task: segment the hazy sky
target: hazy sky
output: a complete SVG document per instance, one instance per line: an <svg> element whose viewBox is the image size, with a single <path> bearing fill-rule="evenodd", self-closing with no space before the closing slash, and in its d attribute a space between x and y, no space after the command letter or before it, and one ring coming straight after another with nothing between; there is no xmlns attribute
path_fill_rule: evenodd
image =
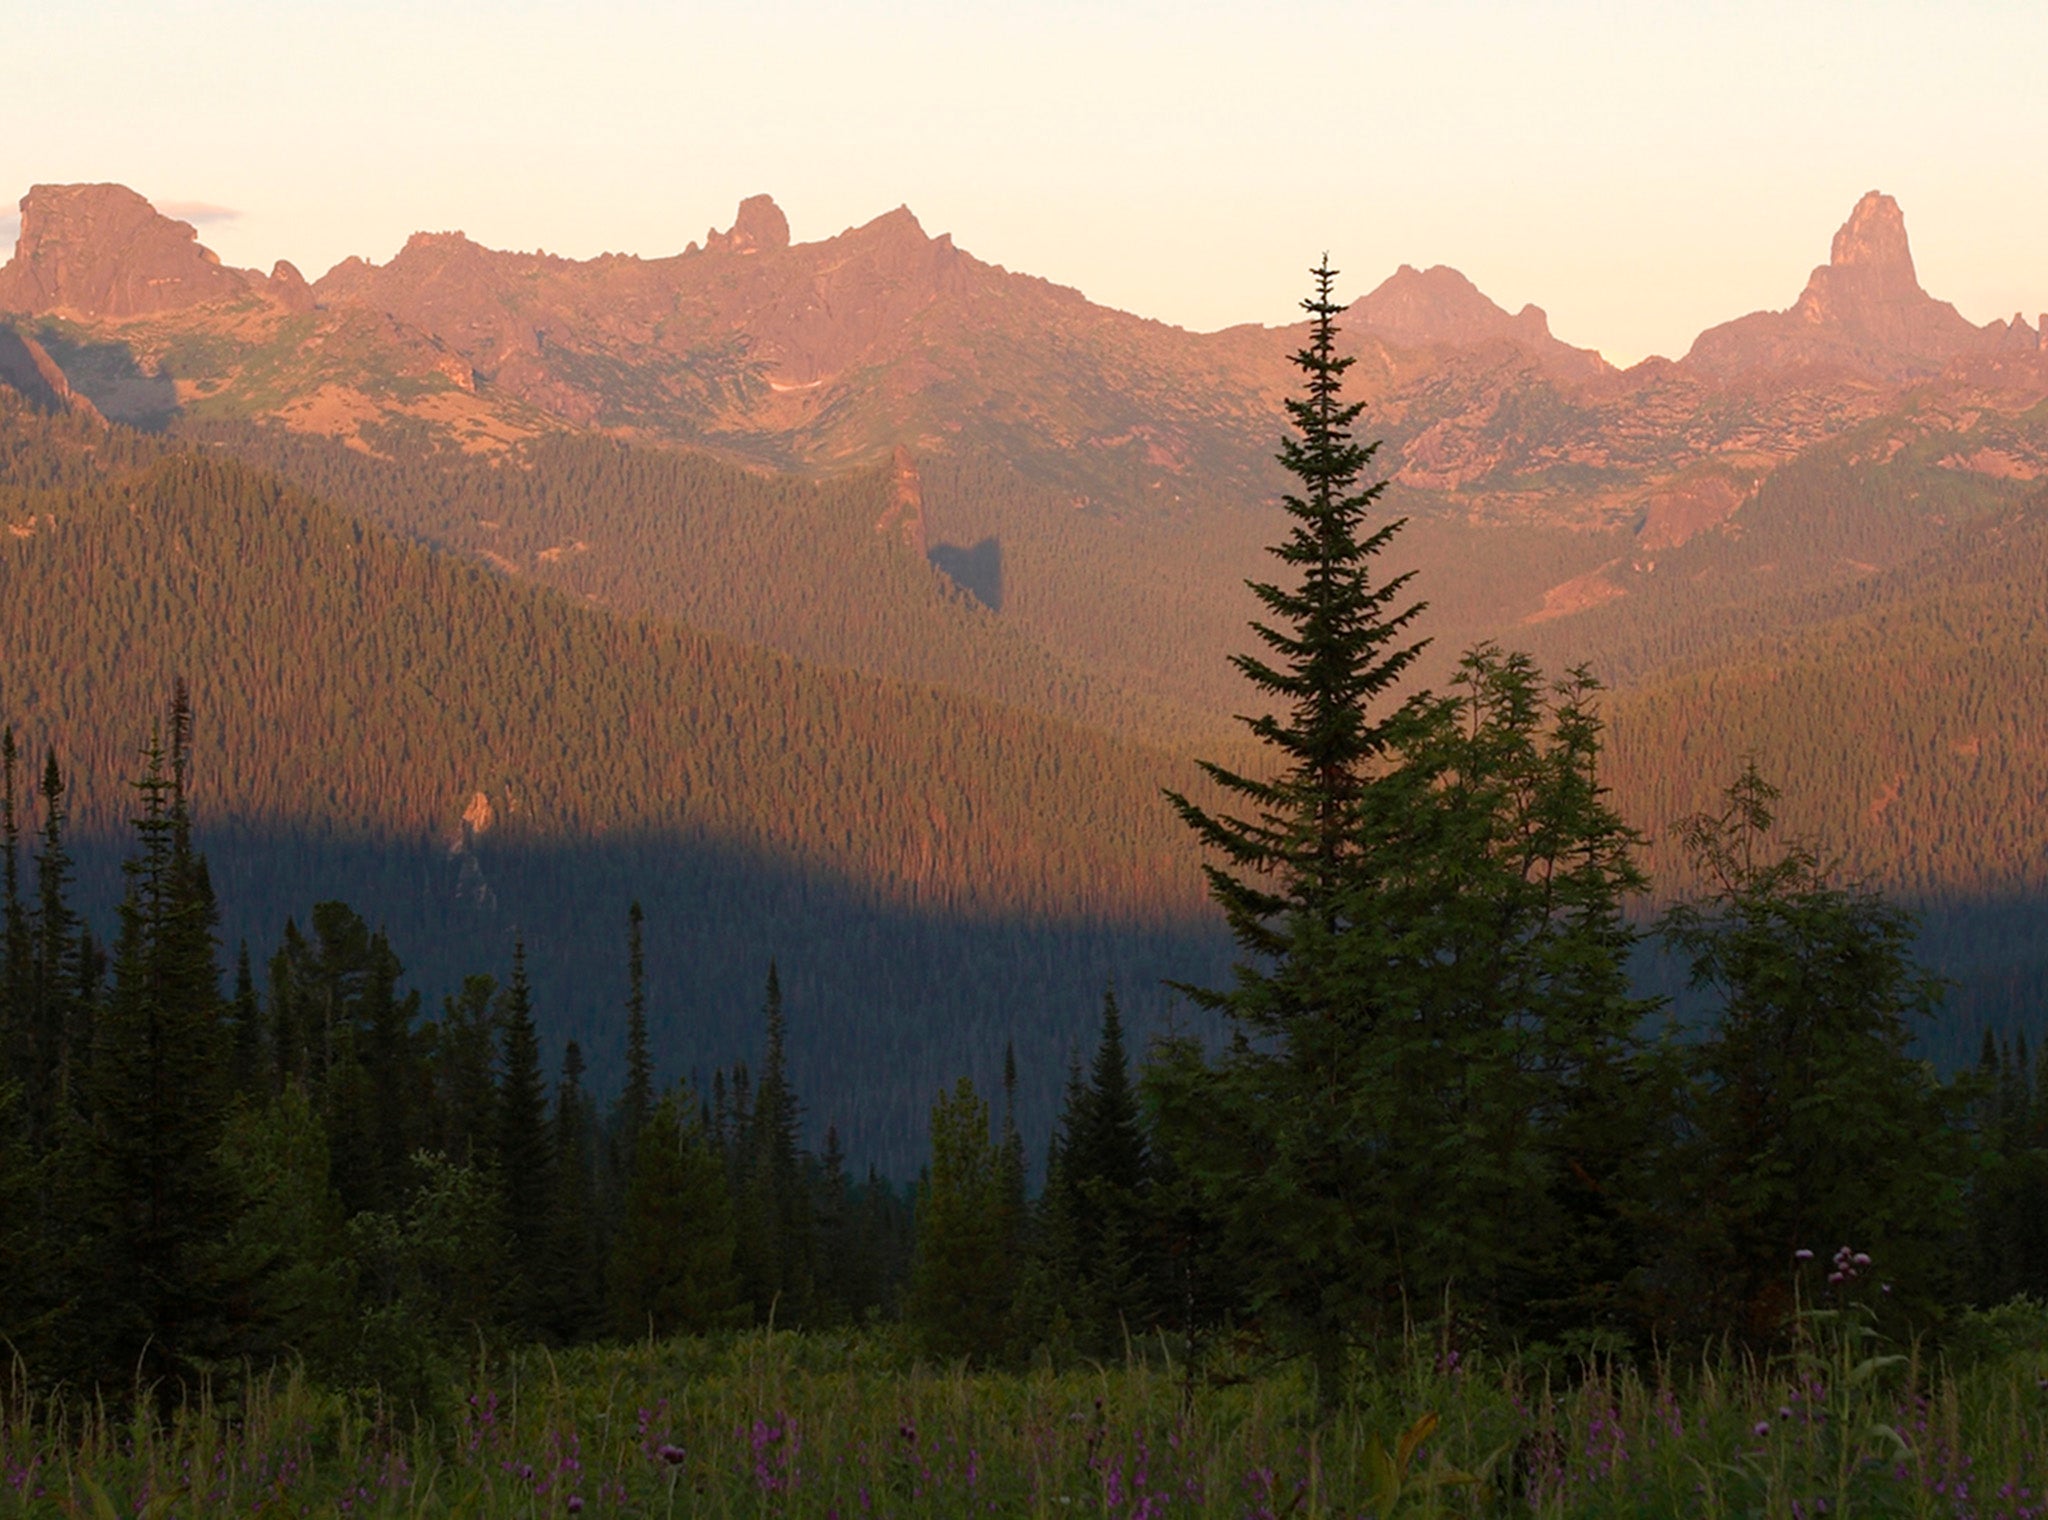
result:
<svg viewBox="0 0 2048 1520"><path fill-rule="evenodd" d="M1702 325L1792 301L1859 193L1881 187L1904 205L1923 284L1977 321L2048 308L2048 4L1631 4L1127 3L697 3L234 0L0 0L0 239L12 244L14 200L34 181L119 180L200 223L202 239L233 265L292 259L312 278L351 252L384 261L412 230L461 228L483 243L567 254L676 252L757 190L775 194L799 240L819 239L903 204L977 256L1078 287L1094 300L1195 328L1292 319L1306 266L1327 247L1355 296L1404 263L1456 265L1509 310L1534 300L1560 336L1620 360L1682 351Z"/></svg>

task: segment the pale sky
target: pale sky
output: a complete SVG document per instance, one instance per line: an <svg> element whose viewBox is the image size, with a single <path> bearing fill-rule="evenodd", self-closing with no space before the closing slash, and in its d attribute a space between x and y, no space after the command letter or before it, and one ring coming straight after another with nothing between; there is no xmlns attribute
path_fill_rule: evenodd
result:
<svg viewBox="0 0 2048 1520"><path fill-rule="evenodd" d="M743 195L773 193L800 241L825 237L903 204L976 256L1079 288L1093 300L1193 328L1292 320L1307 266L1327 247L1355 297L1403 263L1455 265L1510 311L1535 301L1560 337L1622 361L1685 350L1699 328L1755 309L1789 306L1859 194L1883 188L1904 206L1923 285L1976 321L2048 310L2048 4L1445 3L860 3L491 0L147 0L0 0L0 245L12 247L14 203L32 182L117 180L200 223L202 240L237 266L291 259L311 278L352 252L382 262L416 229L460 229L494 247L665 255L729 222Z"/></svg>

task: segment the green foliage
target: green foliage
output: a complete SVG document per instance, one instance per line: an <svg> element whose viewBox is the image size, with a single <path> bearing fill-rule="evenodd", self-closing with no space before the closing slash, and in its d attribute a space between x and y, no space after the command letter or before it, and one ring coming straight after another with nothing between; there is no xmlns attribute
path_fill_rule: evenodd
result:
<svg viewBox="0 0 2048 1520"><path fill-rule="evenodd" d="M234 1217L234 1196L217 1156L228 1109L226 1045L213 934L215 906L203 859L193 852L186 789L190 742L189 709L181 686L169 714L169 750L153 738L137 783L137 853L131 860L109 996L97 1015L84 1097L90 1125L81 1141L79 1188L65 1212L91 1264L71 1330L88 1366L139 1365L150 1378L190 1376L234 1349L233 1303L241 1290L221 1256L221 1238Z"/></svg>
<svg viewBox="0 0 2048 1520"><path fill-rule="evenodd" d="M1809 847L1794 842L1778 854L1769 849L1776 792L1751 765L1728 788L1723 809L1686 820L1680 833L1715 887L1703 902L1679 904L1667 914L1662 930L1687 960L1693 983L1714 995L1714 1022L1684 1053L1695 1079L1693 1106L1676 1158L1682 1182L1666 1194L1671 1230L1667 1313L1696 1334L1731 1327L1759 1341L1778 1334L1786 1317L1787 1266L1797 1249L1825 1252L1845 1242L1877 1258L1901 1312L1931 1316L1954 1285L1953 1243L1961 1226L1965 1159L1949 1121L1952 1100L1909 1047L1914 1023L1938 1012L1940 988L1912 961L1910 917L1866 889L1834 885Z"/></svg>
<svg viewBox="0 0 2048 1520"><path fill-rule="evenodd" d="M811 1311L816 1271L810 1191L800 1154L801 1113L787 1073L787 1025L778 973L770 964L764 1003L765 1049L759 1081L751 1087L751 1107L744 1121L736 1127L734 1146L734 1186L738 1233L738 1263L743 1289L759 1320L801 1325Z"/></svg>
<svg viewBox="0 0 2048 1520"><path fill-rule="evenodd" d="M704 1331L733 1321L743 1302L734 1265L735 1235L725 1169L685 1089L664 1096L651 1111L636 1151L618 1239L611 1254L608 1286L611 1324L616 1335L657 1337Z"/></svg>
<svg viewBox="0 0 2048 1520"><path fill-rule="evenodd" d="M1280 626L1253 625L1280 662L1240 659L1255 685L1285 708L1250 725L1275 755L1278 779L1260 782L1211 768L1220 785L1257 811L1243 820L1178 801L1183 816L1221 860L1208 874L1245 956L1231 991L1205 995L1238 1029L1217 1065L1186 1040L1164 1048L1150 1079L1166 1148L1210 1206L1249 1275L1250 1304L1282 1348L1311 1355L1326 1408L1342 1399L1351 1345L1394 1329L1405 1305L1438 1304L1453 1288L1495 1320L1607 1301L1629 1260L1614 1202L1618 1175L1640 1140L1629 1101L1635 1032L1645 1007L1628 993L1625 897L1641 887L1633 834L1612 810L1597 774L1601 732L1585 673L1547 692L1529 660L1482 648L1463 661L1452 697L1412 697L1377 715L1416 652L1397 643L1413 613L1391 611L1405 577L1375 585L1367 570L1399 524L1361 531L1376 491L1353 488L1371 454L1348 440L1358 407L1340 405L1329 270L1319 270L1305 399L1290 404L1301 435L1281 456L1305 494L1289 499L1294 535L1276 551L1300 586L1255 586Z"/></svg>
<svg viewBox="0 0 2048 1520"><path fill-rule="evenodd" d="M23 1513L326 1512L456 1513L478 1518L556 1513L845 1515L864 1511L927 1520L971 1514L1373 1515L1635 1517L1705 1520L1800 1513L1903 1515L1999 1512L1999 1489L2034 1489L2047 1462L2031 1367L1997 1362L1952 1375L1926 1363L1874 1368L1862 1342L1845 1372L1817 1334L1813 1352L1765 1364L1714 1359L1657 1373L1600 1362L1565 1380L1509 1358L1443 1368L1427 1343L1360 1389L1356 1416L1303 1436L1313 1397L1302 1379L1242 1368L1188 1402L1177 1371L1142 1364L1024 1373L976 1372L909 1362L890 1336L760 1332L504 1358L435 1379L410 1422L386 1404L336 1397L292 1375L264 1376L126 1418L8 1395L0 1401L0 1470L25 1476Z"/></svg>
<svg viewBox="0 0 2048 1520"><path fill-rule="evenodd" d="M1147 1023L1162 1011L1161 975L1213 963L1221 944L1158 784L1200 785L1185 761L1016 706L814 665L579 600L386 535L209 448L77 429L0 406L0 508L31 533L0 535L0 631L12 654L6 697L39 759L47 742L65 758L66 846L82 852L76 906L105 905L138 722L180 671L190 674L205 749L203 845L223 884L228 938L272 947L285 905L315 941L304 904L343 898L405 953L431 1008L480 965L503 964L516 928L528 933L544 1043L580 1042L597 1085L616 1092L624 1056L616 925L636 898L645 904L648 1042L661 1080L722 1065L757 1045L760 968L777 956L793 1008L832 1010L794 1024L792 1059L846 1074L831 1120L854 1151L907 1173L922 1147L922 1092L973 1061L992 1071L1006 1034L1043 1005L1078 1027L1108 973L1132 989L1127 1014ZM714 468L648 503L650 534L706 492L707 534L746 519L749 477ZM1057 1102L1057 1070L1026 1061L1019 1122L1042 1134ZM769 575L729 583L764 606L802 609ZM761 552L787 554L806 489L777 518ZM863 1036L883 1022L903 1035L895 1047ZM76 971L77 938L56 941Z"/></svg>
<svg viewBox="0 0 2048 1520"><path fill-rule="evenodd" d="M557 1158L548 1122L546 1093L521 944L514 951L511 976L500 997L497 1018L502 1040L495 1157L503 1232L512 1252L507 1275L507 1315L512 1325L529 1334L539 1331L547 1319L545 1260L548 1250Z"/></svg>
<svg viewBox="0 0 2048 1520"><path fill-rule="evenodd" d="M328 1376L347 1371L355 1290L345 1233L346 1215L332 1183L332 1160L327 1133L302 1090L293 1086L268 1103L240 1103L228 1117L219 1157L236 1194L235 1218L227 1238L226 1255L236 1276L258 1285L251 1311L255 1349L266 1354L296 1356Z"/></svg>
<svg viewBox="0 0 2048 1520"><path fill-rule="evenodd" d="M1052 1150L1040 1209L1035 1314L1043 1320L1059 1319L1061 1338L1083 1353L1100 1357L1121 1357L1131 1335L1142 1338L1164 1313L1165 1267L1153 1204L1150 1145L1130 1073L1114 991L1104 996L1101 1037L1085 1084L1075 1075Z"/></svg>
<svg viewBox="0 0 2048 1520"><path fill-rule="evenodd" d="M905 1313L923 1348L935 1357L987 1361L1000 1355L1008 1342L1018 1263L1004 1241L1005 1205L1002 1154L990 1135L990 1114L968 1078L962 1077L950 1094L940 1093L931 1110L931 1164L918 1192L916 1254Z"/></svg>

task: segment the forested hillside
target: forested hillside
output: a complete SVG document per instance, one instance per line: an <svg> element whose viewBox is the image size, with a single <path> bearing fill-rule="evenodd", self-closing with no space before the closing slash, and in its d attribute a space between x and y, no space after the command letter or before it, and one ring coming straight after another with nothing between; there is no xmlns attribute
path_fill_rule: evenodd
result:
<svg viewBox="0 0 2048 1520"><path fill-rule="evenodd" d="M770 958L779 959L789 1000L793 1069L855 1151L906 1162L931 1087L961 1069L989 1070L1009 1037L1025 1057L1027 1114L1042 1124L1063 1074L1065 1042L1115 976L1148 1020L1161 1012L1160 979L1216 960L1193 860L1156 791L1186 764L1015 708L803 665L657 620L615 616L383 535L236 461L10 407L0 418L0 630L11 656L1 696L31 755L53 746L67 770L87 882L102 913L115 893L110 866L148 718L179 674L193 683L196 810L233 939L264 955L288 912L340 897L383 926L431 999L471 970L500 972L515 931L529 947L538 1019L552 1041L580 1037L606 1086L617 1058L626 904L646 902L654 1021L665 1071L703 1070L747 1051Z"/></svg>
<svg viewBox="0 0 2048 1520"><path fill-rule="evenodd" d="M918 466L906 455L899 464L816 480L746 469L701 453L628 445L594 435L553 435L490 458L438 450L425 438L388 437L380 454L254 425L202 425L181 428L181 435L275 471L332 504L399 533L561 589L613 611L651 614L820 663L949 688L1153 742L1219 741L1228 733L1208 708L1170 700L1100 661L1067 658L1039 624L1001 615L945 548L969 530L949 503L942 518L927 504ZM1100 567L1088 579L1098 594L1117 585Z"/></svg>
<svg viewBox="0 0 2048 1520"><path fill-rule="evenodd" d="M1655 834L1668 834L1671 821L1707 805L1719 784L1749 756L1784 788L1784 821L1859 876L1915 905L1924 918L1923 950L1932 965L1960 983L1945 1053L1958 1059L1975 1051L1975 1022L2037 1028L2048 978L2048 820L2039 803L2048 790L2048 500L2038 490L2017 505L1979 515L1897 570L1840 588L1817 606L1834 615L1748 641L1621 693L1613 703L1611 770L1623 808ZM1676 851L1652 850L1652 860L1666 892L1689 887Z"/></svg>
<svg viewBox="0 0 2048 1520"><path fill-rule="evenodd" d="M1983 629L1958 635L1929 609L1995 564L2009 604L2036 602L2048 568L2022 552L1985 557L1983 533L2025 530L2027 482L1954 466L1958 449L1990 447L2004 421L1925 429L1895 445L1897 422L1856 432L1742 487L1725 519L1661 543L1662 520L1594 532L1468 521L1411 492L1389 508L1413 513L1399 550L1430 607L1416 626L1434 639L1416 679L1438 684L1462 647L1487 637L1530 650L1553 672L1583 663L1619 691L1615 774L1627 815L1655 836L1712 795L1750 753L1786 788L1788 819L1925 912L1927 953L1960 984L1952 1056L1971 1055L1974 1023L2026 1024L2048 964L2032 950L2042 894L2026 803L2046 777L1963 710L2028 713L2038 652L2023 624L1974 598ZM1172 702L1131 703L1106 721L1166 737L1186 753L1229 753L1217 724L1247 703L1227 653L1244 636L1244 577L1257 572L1273 511L1219 500L1123 513L1033 486L997 461L935 456L917 469L928 556L948 577L932 577L898 538L873 531L892 500L888 471L817 484L755 477L710 460L564 438L492 462L423 455L378 459L328 443L251 430L210 433L211 441L269 460L362 513L626 609L653 606L822 660L923 678L1056 713L1097 717L1124 692L1169 693ZM1881 602L1914 623L1911 636L1850 638L1840 620ZM1656 854L1662 888L1682 883L1682 863Z"/></svg>

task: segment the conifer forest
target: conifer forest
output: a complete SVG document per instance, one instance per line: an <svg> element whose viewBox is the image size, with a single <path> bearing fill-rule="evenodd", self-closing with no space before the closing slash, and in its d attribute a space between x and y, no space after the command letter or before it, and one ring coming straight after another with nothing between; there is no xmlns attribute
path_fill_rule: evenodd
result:
<svg viewBox="0 0 2048 1520"><path fill-rule="evenodd" d="M1269 504L1229 520L1248 572L1150 610L1089 611L1103 577L1182 583L1214 548L1165 508L1128 532L981 453L807 475L587 433L476 455L394 431L361 448L219 416L138 428L0 389L0 982L0 1515L1219 1515L2048 1515L2048 1061L2039 934L2042 746L1957 748L2014 691L2040 702L2048 497L2002 478L1923 527L1935 466L1843 445L1783 467L1713 565L1795 562L1785 543L1839 517L1887 574L1756 608L1703 569L1653 618L1634 600L1471 640L1485 572L1409 552L1452 533L1389 483L1327 260L1312 273ZM1544 574L1586 575L1576 539L1505 527ZM915 494L932 534L910 552L875 523ZM1833 795L1875 812L1862 834L1830 833Z"/></svg>

